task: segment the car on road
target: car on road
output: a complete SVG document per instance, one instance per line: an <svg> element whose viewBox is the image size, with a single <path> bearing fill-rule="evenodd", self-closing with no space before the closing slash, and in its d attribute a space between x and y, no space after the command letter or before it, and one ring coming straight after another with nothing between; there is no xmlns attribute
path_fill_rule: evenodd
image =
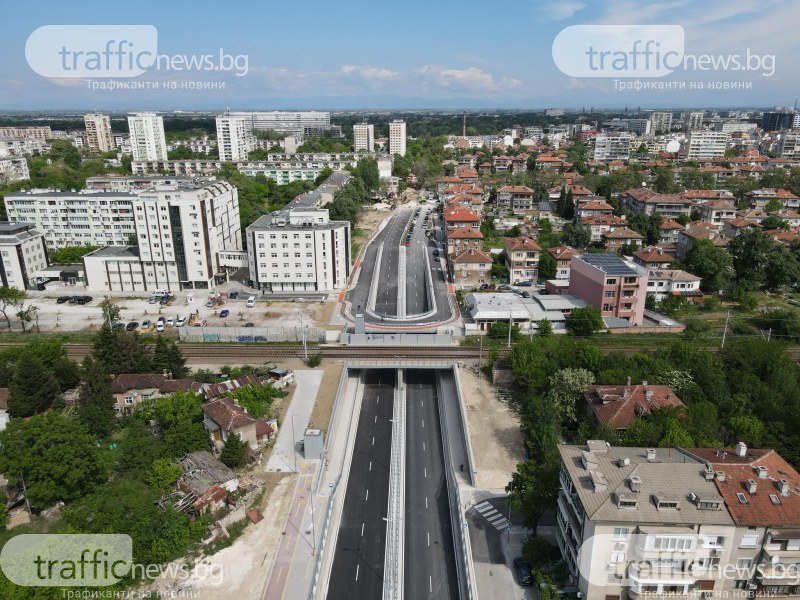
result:
<svg viewBox="0 0 800 600"><path fill-rule="evenodd" d="M168 317L166 320L165 325L170 327L174 326L174 323L175 321L173 317Z"/></svg>
<svg viewBox="0 0 800 600"><path fill-rule="evenodd" d="M521 557L516 557L513 561L513 567L516 578L519 585L527 587L534 585L534 577L530 565Z"/></svg>
<svg viewBox="0 0 800 600"><path fill-rule="evenodd" d="M222 318L226 318L228 317L230 313L229 310L225 309L220 312L219 315Z"/></svg>
<svg viewBox="0 0 800 600"><path fill-rule="evenodd" d="M246 303L246 307L251 308L255 306L256 300L255 296L250 296L247 301Z"/></svg>
<svg viewBox="0 0 800 600"><path fill-rule="evenodd" d="M185 325L186 321L186 317L178 317L176 324L177 327L182 327Z"/></svg>
<svg viewBox="0 0 800 600"><path fill-rule="evenodd" d="M134 321L128 323L125 328L127 332L128 331L134 331L139 327L139 323Z"/></svg>
<svg viewBox="0 0 800 600"><path fill-rule="evenodd" d="M63 304L68 302L73 298L70 296L63 296L58 298L57 299L57 304Z"/></svg>
<svg viewBox="0 0 800 600"><path fill-rule="evenodd" d="M521 294L522 298L530 298L531 296L531 294L527 291L522 291Z"/></svg>
<svg viewBox="0 0 800 600"><path fill-rule="evenodd" d="M151 296L148 301L149 304L155 304L159 302L159 298L155 296Z"/></svg>
<svg viewBox="0 0 800 600"><path fill-rule="evenodd" d="M78 296L77 299L76 304L80 305L84 305L89 303L94 299L90 296Z"/></svg>
<svg viewBox="0 0 800 600"><path fill-rule="evenodd" d="M205 303L205 307L208 308L212 308L215 306L215 302L213 300L209 300L209 301Z"/></svg>
<svg viewBox="0 0 800 600"><path fill-rule="evenodd" d="M244 324L244 327L250 328L254 327L254 323L250 322L248 322Z"/></svg>
<svg viewBox="0 0 800 600"><path fill-rule="evenodd" d="M411 243L411 240L409 239L408 238L405 242L405 246L408 247L410 247Z"/></svg>
<svg viewBox="0 0 800 600"><path fill-rule="evenodd" d="M126 327L124 323L120 322L117 322L112 325L112 330L122 330Z"/></svg>
<svg viewBox="0 0 800 600"><path fill-rule="evenodd" d="M438 258L440 257L440 253L438 249L437 249L433 251L433 254L434 258Z"/></svg>
<svg viewBox="0 0 800 600"><path fill-rule="evenodd" d="M143 320L139 328L143 331L147 331L150 329L151 325L151 321L149 320Z"/></svg>
<svg viewBox="0 0 800 600"><path fill-rule="evenodd" d="M518 287L532 287L532 282L530 281L522 281L517 284Z"/></svg>
<svg viewBox="0 0 800 600"><path fill-rule="evenodd" d="M232 299L237 299L239 294L240 293L236 290L232 290L229 294L229 298Z"/></svg>
<svg viewBox="0 0 800 600"><path fill-rule="evenodd" d="M496 287L497 291L501 291L505 292L514 290L512 286L507 284L502 284Z"/></svg>
<svg viewBox="0 0 800 600"><path fill-rule="evenodd" d="M165 329L165 325L163 321L158 321L156 324L156 332L160 333L164 331Z"/></svg>
<svg viewBox="0 0 800 600"><path fill-rule="evenodd" d="M159 302L161 306L164 306L168 304L171 300L171 298L167 296L164 296L160 298Z"/></svg>

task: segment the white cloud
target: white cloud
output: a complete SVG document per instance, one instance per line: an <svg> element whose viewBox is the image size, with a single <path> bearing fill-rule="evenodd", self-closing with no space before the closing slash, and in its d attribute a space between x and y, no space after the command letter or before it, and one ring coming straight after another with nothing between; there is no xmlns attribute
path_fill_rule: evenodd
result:
<svg viewBox="0 0 800 600"><path fill-rule="evenodd" d="M416 69L415 73L424 81L440 88L473 91L506 91L515 89L522 85L521 80L510 78L501 78L497 81L492 74L475 67L471 67L464 69L449 69L434 65L425 65Z"/></svg>
<svg viewBox="0 0 800 600"><path fill-rule="evenodd" d="M367 65L363 66L343 65L340 69L340 73L358 75L368 79L374 79L382 81L388 81L395 80L401 76L401 73L383 68L379 68Z"/></svg>
<svg viewBox="0 0 800 600"><path fill-rule="evenodd" d="M582 2L566 0L567 1L557 1L545 3L539 6L539 11L546 19L557 21L569 19L588 5Z"/></svg>

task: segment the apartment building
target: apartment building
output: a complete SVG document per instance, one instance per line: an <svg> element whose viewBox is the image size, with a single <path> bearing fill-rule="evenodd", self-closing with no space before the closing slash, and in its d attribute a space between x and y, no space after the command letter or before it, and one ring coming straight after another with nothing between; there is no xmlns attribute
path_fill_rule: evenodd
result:
<svg viewBox="0 0 800 600"><path fill-rule="evenodd" d="M132 113L128 118L129 131L132 156L134 161L155 160L167 160L167 150L162 117L153 112Z"/></svg>
<svg viewBox="0 0 800 600"><path fill-rule="evenodd" d="M690 131L702 128L703 124L704 112L689 112L684 115L684 129Z"/></svg>
<svg viewBox="0 0 800 600"><path fill-rule="evenodd" d="M761 126L764 131L778 131L784 129L800 128L800 114L794 110L790 109L777 109L763 113Z"/></svg>
<svg viewBox="0 0 800 600"><path fill-rule="evenodd" d="M557 268L556 272L555 279L568 281L570 277L571 264L574 257L579 255L579 252L570 246L560 245L548 249L548 251L556 261Z"/></svg>
<svg viewBox="0 0 800 600"><path fill-rule="evenodd" d="M732 219L737 216L735 205L731 202L726 200L715 200L704 203L700 207L701 220L717 225L721 229L725 220Z"/></svg>
<svg viewBox="0 0 800 600"><path fill-rule="evenodd" d="M607 162L615 160L627 161L630 156L630 146L633 136L628 133L620 133L616 134L602 134L595 137L593 158L598 161Z"/></svg>
<svg viewBox="0 0 800 600"><path fill-rule="evenodd" d="M320 188L298 197L281 210L262 216L247 228L247 259L252 287L268 292L305 291L332 291L344 287L349 277L351 268L351 231L349 221L331 221L328 209L321 208L349 178L348 173L334 173Z"/></svg>
<svg viewBox="0 0 800 600"><path fill-rule="evenodd" d="M728 147L730 140L730 134L721 132L709 131L691 131L689 134L686 149L686 160L691 161L702 160L724 156L725 152Z"/></svg>
<svg viewBox="0 0 800 600"><path fill-rule="evenodd" d="M375 144L374 125L366 123L353 124L354 146L355 153L362 152L374 153Z"/></svg>
<svg viewBox="0 0 800 600"><path fill-rule="evenodd" d="M784 133L781 142L779 155L784 158L800 158L800 131L793 130Z"/></svg>
<svg viewBox="0 0 800 600"><path fill-rule="evenodd" d="M91 113L84 116L87 147L91 150L99 152L109 152L114 150L114 144L109 115L95 113Z"/></svg>
<svg viewBox="0 0 800 600"><path fill-rule="evenodd" d="M255 148L255 139L249 128L247 120L242 117L233 117L226 114L216 118L217 145L219 152L219 160L223 162L236 162L248 160L248 153Z"/></svg>
<svg viewBox="0 0 800 600"><path fill-rule="evenodd" d="M16 181L29 180L30 176L26 157L6 157L0 159L0 183Z"/></svg>
<svg viewBox="0 0 800 600"><path fill-rule="evenodd" d="M578 255L572 259L569 284L569 293L600 309L603 318L618 326L641 326L643 318L647 283L647 271L612 254L587 254Z"/></svg>
<svg viewBox="0 0 800 600"><path fill-rule="evenodd" d="M515 285L521 282L538 282L538 265L542 250L538 243L532 238L529 237L505 238L506 261L506 265L509 275L509 282Z"/></svg>
<svg viewBox="0 0 800 600"><path fill-rule="evenodd" d="M398 153L401 156L405 156L406 150L406 125L405 121L396 119L389 123L389 154L393 156Z"/></svg>
<svg viewBox="0 0 800 600"><path fill-rule="evenodd" d="M492 283L491 267L493 263L493 257L489 254L479 249L469 249L461 252L461 253L448 258L448 263L454 285L458 289L471 289L483 284Z"/></svg>
<svg viewBox="0 0 800 600"><path fill-rule="evenodd" d="M341 136L341 127L331 125L330 118L330 112L312 111L258 111L254 112L232 112L226 113L232 117L239 117L244 118L249 129L260 131L271 130L308 136L315 137L320 137L327 134L337 136Z"/></svg>
<svg viewBox="0 0 800 600"><path fill-rule="evenodd" d="M188 289L210 289L219 281L226 281L228 267L244 266L237 188L226 182L213 180L193 180L188 183L153 186L130 196L130 222L133 226L137 241L137 246L120 245L104 247L83 257L88 289L94 291L145 291L155 289L179 290Z"/></svg>
<svg viewBox="0 0 800 600"><path fill-rule="evenodd" d="M661 215L666 219L676 219L682 215L690 216L693 205L692 200L680 194L659 194L647 188L632 188L619 193L619 203L632 211L650 215L657 213Z"/></svg>
<svg viewBox="0 0 800 600"><path fill-rule="evenodd" d="M657 301L662 301L671 296L679 297L691 303L701 303L704 295L700 290L701 278L685 271L678 269L650 269L648 276L647 293L654 296Z"/></svg>
<svg viewBox="0 0 800 600"><path fill-rule="evenodd" d="M24 127L0 127L0 138L13 138L34 139L45 140L53 138L53 134L51 130L50 126L34 126Z"/></svg>
<svg viewBox="0 0 800 600"><path fill-rule="evenodd" d="M520 200L533 202L534 196L534 190L526 186L510 185L500 187L497 191L496 203L497 209L510 210L514 204L516 200Z"/></svg>
<svg viewBox="0 0 800 600"><path fill-rule="evenodd" d="M447 255L452 256L459 254L465 250L472 249L481 249L484 237L480 230L472 227L458 228L451 231L447 237Z"/></svg>
<svg viewBox="0 0 800 600"><path fill-rule="evenodd" d="M651 128L653 133L660 132L667 133L672 131L673 113L669 112L653 112L650 117L650 120L652 124Z"/></svg>
<svg viewBox="0 0 800 600"><path fill-rule="evenodd" d="M5 287L15 287L19 289L35 289L35 283L36 273L48 267L48 258L43 234L35 229L33 223L0 222L0 280Z"/></svg>
<svg viewBox="0 0 800 600"><path fill-rule="evenodd" d="M26 154L44 153L49 151L50 145L46 140L31 138L0 138L0 158L9 157L22 157Z"/></svg>

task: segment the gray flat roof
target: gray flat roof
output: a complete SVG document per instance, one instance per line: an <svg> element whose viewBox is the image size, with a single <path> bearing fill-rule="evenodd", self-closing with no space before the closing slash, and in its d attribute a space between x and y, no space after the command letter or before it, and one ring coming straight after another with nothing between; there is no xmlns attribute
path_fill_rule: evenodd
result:
<svg viewBox="0 0 800 600"><path fill-rule="evenodd" d="M109 245L94 251L85 256L100 257L134 258L139 258L139 246Z"/></svg>

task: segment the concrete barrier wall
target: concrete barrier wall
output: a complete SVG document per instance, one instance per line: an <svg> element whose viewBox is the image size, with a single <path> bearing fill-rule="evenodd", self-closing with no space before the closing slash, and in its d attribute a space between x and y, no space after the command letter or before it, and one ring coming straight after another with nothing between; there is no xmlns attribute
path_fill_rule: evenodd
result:
<svg viewBox="0 0 800 600"><path fill-rule="evenodd" d="M469 470L469 478L470 482L474 487L477 473L471 445L471 441L467 419L466 411L463 399L460 382L459 371L457 365L453 365L452 369L458 401L460 417L461 432L464 438L467 454L467 459Z"/></svg>

